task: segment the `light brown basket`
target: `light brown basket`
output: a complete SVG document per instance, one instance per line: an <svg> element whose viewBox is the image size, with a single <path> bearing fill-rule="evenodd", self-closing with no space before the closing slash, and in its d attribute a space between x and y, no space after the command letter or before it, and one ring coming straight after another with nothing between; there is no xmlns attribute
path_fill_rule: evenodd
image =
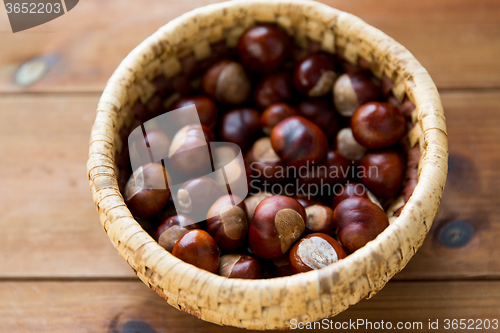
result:
<svg viewBox="0 0 500 333"><path fill-rule="evenodd" d="M431 226L440 204L447 173L447 141L445 120L440 98L435 85L427 72L408 50L388 36L354 16L313 1L278 1L247 0L222 3L196 9L168 23L143 42L126 57L111 77L98 104L96 119L91 132L89 159L87 165L91 191L104 229L120 255L137 273L141 280L173 306L204 320L218 324L254 329L288 328L292 319L302 322L314 321L335 315L363 299L374 295L398 272L403 268L421 245ZM311 40L319 42L324 51L334 53L340 48L344 49L343 58L352 63L357 63L359 56L370 63L373 73L379 78L384 74L395 82L392 92L401 102L405 95L417 106L411 117L415 125L409 134L410 145L419 144L421 152L418 183L413 194L398 218L392 217L390 226L373 241L343 260L322 269L288 277L263 280L228 279L199 269L174 257L155 242L134 219L124 202L117 183L118 171L115 162L115 155L122 150L124 145L118 132L133 122L131 107L137 100L146 103L156 91L151 81L161 73L171 78L183 69L179 59L192 54L196 60L202 60L211 55L210 43L226 40L228 46L234 46L242 32L248 27L261 22L276 23L285 29L301 45Z"/></svg>

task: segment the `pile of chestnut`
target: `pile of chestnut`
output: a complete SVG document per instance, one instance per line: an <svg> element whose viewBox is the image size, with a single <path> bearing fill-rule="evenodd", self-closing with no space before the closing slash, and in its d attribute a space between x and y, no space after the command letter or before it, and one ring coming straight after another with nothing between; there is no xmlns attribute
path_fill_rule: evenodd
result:
<svg viewBox="0 0 500 333"><path fill-rule="evenodd" d="M238 198L212 179L200 176L189 179L175 193L168 188L155 189L154 185L169 176L161 161L146 164L136 170L130 170L126 149L117 160L125 179L121 178L120 185L125 201L131 212L160 245L177 257L200 268L226 277L255 279L284 276L322 268L344 258L377 237L390 224L385 210L398 195L407 200L413 189L406 185L415 183L414 172L418 158L409 158L403 139L411 126L409 119L414 106L407 98L401 104L392 94L393 82L388 78L379 79L371 75L370 64L361 59L356 66L341 60L342 48L335 56L321 51L321 45L311 40L307 49L297 46L286 32L274 25L257 25L243 32L235 49L222 43L212 45L212 56L204 61L195 62L191 56L181 60L182 71L173 77L158 77L154 82L157 92L145 105L139 101L132 109L137 120L121 135L125 136L137 125L162 113L192 104L196 106L201 124L184 126L173 138L160 131L147 132L147 141L164 150L165 162L179 172L199 173L197 159L201 154L176 158L176 153L214 141L232 142L238 145L245 156L245 170L240 170L248 180L250 195L245 198ZM302 185L326 185L337 189L335 193L324 193L314 196L292 192ZM207 211L208 219L197 223L187 214L193 206ZM282 172L288 167L304 169L299 176ZM263 184L276 185L264 188Z"/></svg>

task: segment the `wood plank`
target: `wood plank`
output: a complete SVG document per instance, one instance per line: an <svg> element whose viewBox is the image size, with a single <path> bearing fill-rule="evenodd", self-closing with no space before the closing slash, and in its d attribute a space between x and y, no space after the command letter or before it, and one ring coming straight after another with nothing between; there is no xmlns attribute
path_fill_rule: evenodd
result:
<svg viewBox="0 0 500 333"><path fill-rule="evenodd" d="M175 309L140 282L0 282L0 327L2 332L116 332L129 333L133 332L156 333L167 332L171 333L190 332L245 332L240 329L219 326L201 321L190 315ZM422 323L422 329L407 330L413 332L429 332L428 323L438 320L440 331L444 331L444 319L500 319L500 281L495 281L472 282L391 282L378 294L371 299L363 301L337 316L333 318L333 322L351 322L363 319L372 323L384 321L386 326L389 321L395 328L398 322ZM355 332L372 332L366 326L362 325Z"/></svg>
<svg viewBox="0 0 500 333"><path fill-rule="evenodd" d="M98 99L97 95L66 95L33 95L0 97L0 155L2 159L0 166L0 182L3 192L0 208L3 213L0 217L0 277L133 277L133 273L115 251L102 230L89 192L85 169L88 146L88 138ZM500 225L497 218L500 214L500 176L499 161L500 114L497 109L500 104L500 91L486 92L443 92L450 139L450 174L440 214L429 236L421 249L397 279L432 279L464 277L500 277L500 251L496 243L500 235ZM462 247L450 248L442 245L437 238L443 228L451 222L462 220L473 227L471 240Z"/></svg>
<svg viewBox="0 0 500 333"><path fill-rule="evenodd" d="M0 17L0 51L0 92L39 91L102 91L107 80L120 62L134 47L164 24L183 13L218 0L170 1L108 1L88 0L79 3L72 11L48 23L23 32L12 34L5 14ZM345 1L339 0L321 0L326 4L353 13L393 37L407 47L428 70L440 88L489 87L500 87L500 64L497 60L500 56L500 19L500 2L493 0L462 0L459 5L453 0L439 1L427 0L408 2L393 0L376 1L364 0ZM34 57L42 57L51 68L44 77L29 88L16 85L14 78L16 72L23 63Z"/></svg>
<svg viewBox="0 0 500 333"><path fill-rule="evenodd" d="M500 142L500 94L496 92L453 92L442 94L448 129L450 157L449 162L449 174L439 214L423 246L397 278L409 279L463 277L500 277L500 250L498 243L500 232L499 218L500 214ZM467 243L459 246L468 239Z"/></svg>

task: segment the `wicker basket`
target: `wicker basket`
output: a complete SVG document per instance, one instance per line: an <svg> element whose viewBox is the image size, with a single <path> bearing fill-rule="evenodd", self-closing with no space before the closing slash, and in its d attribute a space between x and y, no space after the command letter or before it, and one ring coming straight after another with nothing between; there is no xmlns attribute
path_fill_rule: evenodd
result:
<svg viewBox="0 0 500 333"><path fill-rule="evenodd" d="M126 57L111 77L98 104L96 119L91 132L89 158L87 166L91 192L103 227L120 255L134 269L141 280L173 306L204 320L218 324L253 329L272 329L289 327L292 319L302 322L315 321L338 314L362 299L372 297L397 273L403 268L421 245L431 226L440 204L447 173L447 141L445 120L439 94L430 76L410 52L391 38L354 16L313 1L292 1L244 0L212 5L194 10L168 23L143 42ZM411 117L414 126L407 136L410 146L419 145L421 153L417 186L398 218L392 217L390 226L373 241L343 260L322 269L288 277L262 280L229 279L201 270L174 257L157 244L134 219L124 202L118 186L118 168L114 159L124 146L119 132L134 121L132 107L137 100L146 105L158 88L151 82L160 74L172 79L183 70L183 58L189 56L199 62L211 56L213 43L225 41L228 46L235 46L239 36L248 27L261 22L275 23L286 29L299 45L314 41L318 42L324 51L333 53L342 48L345 60L356 64L359 57L371 64L372 71L377 78L385 75L394 82L392 92L401 102L405 95L417 106Z"/></svg>

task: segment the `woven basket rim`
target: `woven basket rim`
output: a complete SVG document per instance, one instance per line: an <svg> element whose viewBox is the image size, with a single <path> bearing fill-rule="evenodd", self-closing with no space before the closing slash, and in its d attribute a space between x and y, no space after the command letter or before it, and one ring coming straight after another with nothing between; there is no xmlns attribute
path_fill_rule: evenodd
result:
<svg viewBox="0 0 500 333"><path fill-rule="evenodd" d="M407 49L377 29L370 26L355 16L316 2L304 0L278 0L273 4L300 6L306 12L335 20L336 27L346 23L351 34L384 55L404 80L405 93L416 104L416 120L420 126L420 141L422 153L420 177L413 194L396 220L373 241L341 261L321 269L287 277L258 280L228 279L196 268L174 257L160 246L134 221L119 192L116 176L100 171L114 168L113 157L102 152L101 139L94 139L105 135L105 140L114 150L115 138L96 121L92 129L87 170L92 194L103 224L118 225L112 234L106 230L108 235L120 254L138 274L141 279L173 305L204 319L217 323L257 329L287 327L290 319L283 316L281 324L270 324L263 318L263 324L249 322L237 318L227 320L214 318L192 309L161 288L162 280L156 281L152 277L157 265L140 261L141 254L148 253L159 266L164 261L171 264L167 270L169 283L180 283L184 278L201 280L203 285L216 285L220 288L281 291L285 288L301 293L321 295L326 290L334 295L341 295L338 302L344 302L343 309L365 297L370 297L382 288L388 280L404 266L420 246L431 225L438 208L446 179L447 150L446 129L443 110L437 88L427 72ZM99 103L97 111L106 113L110 124L116 125L120 110L126 100L127 87L134 83L137 73L142 70L141 64L147 63L167 46L165 42L175 44L178 40L172 40L173 32L186 27L186 22L233 8L255 8L269 5L267 1L258 0L236 1L218 3L196 9L169 22L135 48L122 62L109 80ZM387 268L392 265L382 253L400 251L400 262L396 264L397 268ZM351 290L360 279L366 279L369 289ZM318 320L309 313L304 320ZM109 205L105 198L113 198L113 205ZM184 37L180 33L176 37L180 40ZM331 315L341 312L333 309ZM354 282L345 284L343 279ZM203 293L204 288L195 289ZM252 300L244 300L250 304Z"/></svg>

